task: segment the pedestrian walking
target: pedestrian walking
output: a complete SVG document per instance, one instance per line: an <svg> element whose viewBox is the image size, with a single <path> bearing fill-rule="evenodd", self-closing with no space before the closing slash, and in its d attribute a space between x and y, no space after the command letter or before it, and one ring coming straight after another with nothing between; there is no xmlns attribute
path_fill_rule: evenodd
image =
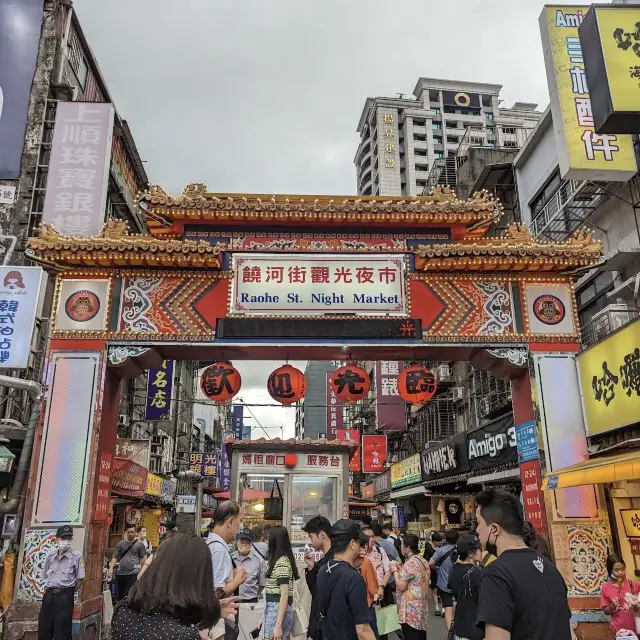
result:
<svg viewBox="0 0 640 640"><path fill-rule="evenodd" d="M317 577L320 570L328 561L333 559L333 555L330 536L331 524L328 519L323 516L315 516L308 521L301 529L308 535L311 547L314 551L324 553L321 559L316 562L311 552L305 553L304 560L307 566L305 570L305 576L306 582L312 597L309 615L309 627L307 633L308 638L315 638L318 633L316 624L318 613Z"/></svg>
<svg viewBox="0 0 640 640"><path fill-rule="evenodd" d="M368 551L366 557L372 564L375 570L382 594L382 601L383 605L393 604L395 602L392 589L387 587L392 576L390 561L386 551L375 542L372 529L368 528L364 528L362 532L368 539Z"/></svg>
<svg viewBox="0 0 640 640"><path fill-rule="evenodd" d="M262 631L263 638L275 640L288 640L290 635L293 623L293 583L299 576L292 549L287 529L282 526L273 526L269 532L268 569L265 590L266 603Z"/></svg>
<svg viewBox="0 0 640 640"><path fill-rule="evenodd" d="M124 540L120 541L117 546L111 559L108 572L108 581L112 580L116 563L118 563L118 567L116 576L119 598L125 598L131 588L135 583L146 557L146 552L144 544L137 537L137 531L135 525L127 526Z"/></svg>
<svg viewBox="0 0 640 640"><path fill-rule="evenodd" d="M139 581L148 569L149 565L152 563L157 553L157 549L156 552L152 553L146 557L145 561L137 577ZM164 534L161 540L158 548L168 540L179 533L177 529L172 529Z"/></svg>
<svg viewBox="0 0 640 640"><path fill-rule="evenodd" d="M213 573L211 555L204 540L198 535L177 534L161 544L157 552L155 560L144 577L132 587L126 599L117 606L112 620L111 631L111 640L199 640L210 637L215 640L221 636L208 636L205 630L213 627L221 619L221 615L234 615L237 605L227 600L223 607L216 597L213 586Z"/></svg>
<svg viewBox="0 0 640 640"><path fill-rule="evenodd" d="M499 489L487 489L476 496L477 533L484 548L498 558L483 570L476 623L483 629L486 640L570 640L572 636L566 584L553 564L525 544L523 536L524 521L521 503L515 495Z"/></svg>
<svg viewBox="0 0 640 640"><path fill-rule="evenodd" d="M607 570L609 578L601 587L600 605L606 615L611 616L610 624L615 633L625 629L636 633L635 616L639 609L636 603L640 590L640 584L627 578L625 562L618 554L610 554L607 559Z"/></svg>
<svg viewBox="0 0 640 640"><path fill-rule="evenodd" d="M448 585L449 573L453 563L451 557L455 549L459 534L456 530L449 530L445 532L445 544L438 549L429 561L431 567L437 571L437 592L443 608L446 629L450 629L453 615L453 597Z"/></svg>
<svg viewBox="0 0 640 640"><path fill-rule="evenodd" d="M370 615L370 623L376 639L379 639L379 634L377 626L377 619L375 603L380 599L380 590L375 569L371 563L366 557L368 550L368 541L360 540L360 551L357 559L353 562L353 567L357 569L365 582L367 595L367 603L369 607Z"/></svg>
<svg viewBox="0 0 640 640"><path fill-rule="evenodd" d="M383 527L378 523L373 523L370 528L373 533L374 542L380 547L384 549L388 556L389 560L393 560L400 561L400 555L396 547L393 539L389 538L385 539L383 536Z"/></svg>
<svg viewBox="0 0 640 640"><path fill-rule="evenodd" d="M398 597L398 617L403 632L404 640L426 640L428 625L428 595L431 571L429 564L419 553L419 538L414 534L406 534L402 540L402 554L405 559L404 565L400 566L398 562L392 561L392 570L396 585L396 590Z"/></svg>
<svg viewBox="0 0 640 640"><path fill-rule="evenodd" d="M266 583L266 572L265 563L266 557L262 556L254 547L253 531L247 529L243 529L238 533L236 544L236 551L230 555L236 567L244 569L247 575L246 580L240 585L239 590L240 601L244 603L257 603L259 595Z"/></svg>
<svg viewBox="0 0 640 640"><path fill-rule="evenodd" d="M423 557L429 562L439 548L443 545L443 535L434 531L425 541L425 547L423 553ZM429 583L430 596L434 602L435 608L434 614L437 616L442 615L442 609L437 590L437 583L438 571L430 565L430 585Z"/></svg>
<svg viewBox="0 0 640 640"><path fill-rule="evenodd" d="M483 632L475 626L476 620L482 570L478 565L482 557L482 552L480 542L474 535L466 534L460 536L457 542L455 554L457 558L449 574L449 586L454 598L455 606L453 625L453 629L456 640L481 640L484 636Z"/></svg>
<svg viewBox="0 0 640 640"><path fill-rule="evenodd" d="M138 526L137 529L137 538L144 544L145 550L147 556L151 555L153 547L151 542L147 539L147 529L143 526Z"/></svg>
<svg viewBox="0 0 640 640"><path fill-rule="evenodd" d="M362 532L358 523L344 518L335 523L330 530L331 545L333 553L333 559L327 562L319 572L317 580L317 589L319 597L316 626L320 628L322 640L376 640L370 622L370 613L367 600L366 586L362 577L353 566L360 554L361 542L369 543L368 538Z"/></svg>
<svg viewBox="0 0 640 640"><path fill-rule="evenodd" d="M82 554L78 551L71 550L71 542L73 538L73 530L68 524L57 529L56 536L56 547L45 559L43 570L45 589L38 621L38 640L71 640L72 634L72 622L74 603L74 594L80 585L85 576L85 569Z"/></svg>

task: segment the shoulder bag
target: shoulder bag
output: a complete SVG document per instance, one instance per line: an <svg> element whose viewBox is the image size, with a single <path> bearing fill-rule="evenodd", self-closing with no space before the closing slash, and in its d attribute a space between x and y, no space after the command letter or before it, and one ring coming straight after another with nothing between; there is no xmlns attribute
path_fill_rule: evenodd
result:
<svg viewBox="0 0 640 640"><path fill-rule="evenodd" d="M269 498L264 498L264 521L278 521L283 519L283 497L278 480L275 480ZM278 496L273 496L277 488Z"/></svg>

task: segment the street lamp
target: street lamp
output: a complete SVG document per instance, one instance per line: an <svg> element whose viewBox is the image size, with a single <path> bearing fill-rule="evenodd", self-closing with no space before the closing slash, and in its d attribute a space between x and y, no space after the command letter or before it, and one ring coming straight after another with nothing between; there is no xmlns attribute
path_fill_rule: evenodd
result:
<svg viewBox="0 0 640 640"><path fill-rule="evenodd" d="M194 523L194 533L199 536L200 530L202 512L203 492L203 477L199 472L191 470L187 470L185 471L180 471L172 475L178 479L190 480L194 483L196 492L196 499Z"/></svg>

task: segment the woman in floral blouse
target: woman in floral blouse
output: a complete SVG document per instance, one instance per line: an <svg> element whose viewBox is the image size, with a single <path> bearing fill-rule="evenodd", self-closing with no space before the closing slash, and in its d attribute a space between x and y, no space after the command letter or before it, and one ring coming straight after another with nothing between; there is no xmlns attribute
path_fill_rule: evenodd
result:
<svg viewBox="0 0 640 640"><path fill-rule="evenodd" d="M430 569L427 561L419 555L419 538L413 534L408 534L403 537L401 552L407 560L400 568L396 562L392 562L392 569L398 597L398 615L405 640L426 640L428 625L428 611L427 598L429 591Z"/></svg>

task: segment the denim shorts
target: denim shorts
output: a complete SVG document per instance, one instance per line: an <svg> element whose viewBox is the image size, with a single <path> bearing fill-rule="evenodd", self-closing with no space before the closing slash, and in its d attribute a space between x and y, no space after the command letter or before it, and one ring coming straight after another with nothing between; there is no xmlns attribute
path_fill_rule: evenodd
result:
<svg viewBox="0 0 640 640"><path fill-rule="evenodd" d="M265 604L264 619L261 634L264 639L268 639L272 638L274 629L277 621L278 612L280 604L279 601L267 601ZM288 604L282 624L282 632L283 640L288 640L292 629L293 621L293 608Z"/></svg>

